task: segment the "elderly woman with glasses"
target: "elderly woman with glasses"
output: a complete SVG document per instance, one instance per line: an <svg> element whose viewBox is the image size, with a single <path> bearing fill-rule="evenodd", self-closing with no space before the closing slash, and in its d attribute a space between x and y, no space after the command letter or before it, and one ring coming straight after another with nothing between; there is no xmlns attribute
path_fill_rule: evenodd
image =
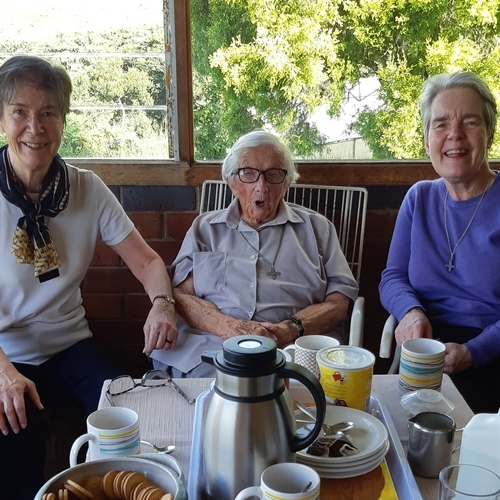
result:
<svg viewBox="0 0 500 500"><path fill-rule="evenodd" d="M176 347L168 352L156 350L151 354L155 368L166 369L175 377L213 376L213 367L202 363L200 355L206 350L219 350L224 340L236 335L259 335L273 338L279 347L294 342L298 336L312 334L336 335L335 328L346 319L350 303L357 297L358 287L341 250L333 224L317 212L283 201L287 189L299 176L289 150L276 136L264 131L254 131L238 139L223 162L222 175L235 197L228 208L203 214L195 219L172 266L176 310L182 321L178 322L179 335Z"/></svg>

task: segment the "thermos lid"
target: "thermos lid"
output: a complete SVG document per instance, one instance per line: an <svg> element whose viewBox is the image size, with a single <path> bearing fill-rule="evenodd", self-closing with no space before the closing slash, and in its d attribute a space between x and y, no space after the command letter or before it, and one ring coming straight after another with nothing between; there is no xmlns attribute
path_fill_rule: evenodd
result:
<svg viewBox="0 0 500 500"><path fill-rule="evenodd" d="M233 337L224 341L222 350L218 352L214 359L214 366L223 372L240 376L258 376L267 375L275 372L285 364L284 356L277 356L277 348L276 344L273 340L266 337L246 335L242 336Z"/></svg>

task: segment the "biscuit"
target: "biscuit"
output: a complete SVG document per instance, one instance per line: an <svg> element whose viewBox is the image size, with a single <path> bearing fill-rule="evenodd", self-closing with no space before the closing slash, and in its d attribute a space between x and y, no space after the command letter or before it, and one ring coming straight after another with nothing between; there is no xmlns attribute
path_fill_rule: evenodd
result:
<svg viewBox="0 0 500 500"><path fill-rule="evenodd" d="M167 493L163 495L160 499L161 500L173 500L174 497L173 496L171 493Z"/></svg>
<svg viewBox="0 0 500 500"><path fill-rule="evenodd" d="M113 486L114 480L119 471L115 470L112 470L105 474L102 481L104 492L109 499L112 500L117 500L120 498L119 497L115 495Z"/></svg>
<svg viewBox="0 0 500 500"><path fill-rule="evenodd" d="M94 496L101 496L104 494L103 483L103 476L99 474L93 474L88 476L82 480L82 487L91 492Z"/></svg>
<svg viewBox="0 0 500 500"><path fill-rule="evenodd" d="M153 487L153 489L149 491L145 499L146 500L160 500L161 498L165 493L162 489L157 487Z"/></svg>
<svg viewBox="0 0 500 500"><path fill-rule="evenodd" d="M130 500L132 497L132 492L136 486L147 481L144 475L140 473L136 472L131 472L126 476L124 477L122 485L122 494L124 499Z"/></svg>
<svg viewBox="0 0 500 500"><path fill-rule="evenodd" d="M142 490L143 490L151 486L151 482L150 484L147 480L135 486L131 493L131 496L129 500L139 500L139 496Z"/></svg>
<svg viewBox="0 0 500 500"><path fill-rule="evenodd" d="M64 489L65 488L78 498L82 500L88 500L94 498L93 494L81 486L77 483L69 479L68 479L64 485Z"/></svg>
<svg viewBox="0 0 500 500"><path fill-rule="evenodd" d="M123 481L125 478L129 473L130 472L126 470L124 471L119 471L117 475L115 477L113 481L113 491L116 498L119 499L123 500L124 498L122 492L122 485Z"/></svg>
<svg viewBox="0 0 500 500"><path fill-rule="evenodd" d="M147 500L148 496L151 491L155 489L155 486L150 486L152 485L148 486L145 489L141 490L137 498L137 500Z"/></svg>

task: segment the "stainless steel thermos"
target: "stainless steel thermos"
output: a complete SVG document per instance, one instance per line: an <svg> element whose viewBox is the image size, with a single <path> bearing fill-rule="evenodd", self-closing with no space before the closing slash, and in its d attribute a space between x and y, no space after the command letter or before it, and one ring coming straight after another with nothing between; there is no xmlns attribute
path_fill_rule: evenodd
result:
<svg viewBox="0 0 500 500"><path fill-rule="evenodd" d="M225 341L221 351L206 351L202 356L203 361L213 364L216 369L215 383L207 398L206 414L201 432L202 446L202 470L205 496L213 500L233 500L240 491L246 487L260 484L260 476L267 467L275 463L295 461L295 452L309 446L316 438L321 430L326 408L324 392L317 379L306 369L294 363L286 362L282 354L277 351L275 342L269 338L257 336L238 336ZM292 402L283 382L285 378L297 379L309 389L316 403L317 420L313 430L306 436L297 436Z"/></svg>

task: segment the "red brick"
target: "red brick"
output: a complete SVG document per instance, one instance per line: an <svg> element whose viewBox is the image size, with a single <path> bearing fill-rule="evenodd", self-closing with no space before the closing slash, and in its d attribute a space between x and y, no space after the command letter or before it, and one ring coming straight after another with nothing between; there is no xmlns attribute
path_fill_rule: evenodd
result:
<svg viewBox="0 0 500 500"><path fill-rule="evenodd" d="M385 267L389 250L390 240L389 238L369 239L365 241L363 252L362 271L365 266L380 266Z"/></svg>
<svg viewBox="0 0 500 500"><path fill-rule="evenodd" d="M168 267L169 267L177 255L179 251L182 241L163 241L161 242L157 241L153 241L149 242L150 246L158 253Z"/></svg>
<svg viewBox="0 0 500 500"><path fill-rule="evenodd" d="M104 319L89 319L89 327L100 344L108 344L117 345L130 344L142 346L139 352L142 352L144 341L144 336L143 332L144 320L127 320L123 319L119 320L112 319L108 320Z"/></svg>
<svg viewBox="0 0 500 500"><path fill-rule="evenodd" d="M163 214L160 212L132 212L128 214L139 232L144 239L160 239L164 237L162 229L163 227Z"/></svg>
<svg viewBox="0 0 500 500"><path fill-rule="evenodd" d="M365 231L365 239L386 237L391 238L393 232L395 221L398 211L396 210L388 211L390 210L379 210L377 211L368 211L366 216Z"/></svg>
<svg viewBox="0 0 500 500"><path fill-rule="evenodd" d="M122 318L122 295L83 294L83 305L85 309L87 318Z"/></svg>
<svg viewBox="0 0 500 500"><path fill-rule="evenodd" d="M145 294L142 295L136 294L132 295L125 295L124 317L128 319L142 319L144 322L147 317L151 308L151 303L149 297Z"/></svg>
<svg viewBox="0 0 500 500"><path fill-rule="evenodd" d="M119 268L106 268L90 267L86 274L82 288L85 293L99 292L104 293L135 293L144 291L142 285L133 275L127 267Z"/></svg>
<svg viewBox="0 0 500 500"><path fill-rule="evenodd" d="M97 243L93 258L91 264L93 266L119 266L121 261L120 257L118 255L112 248L107 245L103 243Z"/></svg>
<svg viewBox="0 0 500 500"><path fill-rule="evenodd" d="M172 212L166 214L166 235L170 238L174 238L183 240L186 233L190 227L192 223L198 214L197 212L189 213L190 212L176 213L170 213Z"/></svg>

